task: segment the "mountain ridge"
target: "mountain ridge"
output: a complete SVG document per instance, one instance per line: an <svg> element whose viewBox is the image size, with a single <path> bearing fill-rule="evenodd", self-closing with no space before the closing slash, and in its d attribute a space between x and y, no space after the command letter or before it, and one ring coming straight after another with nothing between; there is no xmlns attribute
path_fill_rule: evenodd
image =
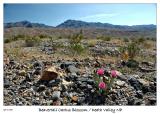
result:
<svg viewBox="0 0 160 114"><path fill-rule="evenodd" d="M108 23L94 22L87 22L78 20L74 20L68 19L70 20L67 20L60 24L54 27L55 26L51 26L40 23L34 23L27 21L12 22L8 23L4 23L4 28L20 27L33 28L37 27L40 28L98 28L109 29L113 29L122 30L120 29L127 30L135 31L138 30L136 31L143 30L141 31L146 30L156 30L156 25L151 24L145 25L134 25L130 26L126 25L116 25Z"/></svg>
<svg viewBox="0 0 160 114"><path fill-rule="evenodd" d="M52 28L53 26L46 25L41 23L33 23L29 21L24 20L24 21L13 22L5 23L4 24L4 28L8 28L17 27L21 27L32 28L36 27L45 28Z"/></svg>

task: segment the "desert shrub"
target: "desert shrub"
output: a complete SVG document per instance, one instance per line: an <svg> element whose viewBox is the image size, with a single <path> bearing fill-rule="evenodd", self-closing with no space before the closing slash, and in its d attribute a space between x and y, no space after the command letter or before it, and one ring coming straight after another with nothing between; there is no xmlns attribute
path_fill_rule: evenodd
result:
<svg viewBox="0 0 160 114"><path fill-rule="evenodd" d="M47 35L41 34L39 36L40 39L47 38Z"/></svg>
<svg viewBox="0 0 160 114"><path fill-rule="evenodd" d="M125 42L129 42L129 39L128 38L124 38L123 41Z"/></svg>
<svg viewBox="0 0 160 114"><path fill-rule="evenodd" d="M139 39L138 37L138 42L141 43L142 43L146 40L145 39L144 37L140 37Z"/></svg>
<svg viewBox="0 0 160 114"><path fill-rule="evenodd" d="M121 53L125 53L123 52L127 51L127 46L121 46L123 47L119 47L120 54Z"/></svg>
<svg viewBox="0 0 160 114"><path fill-rule="evenodd" d="M138 53L139 53L140 49L138 44L134 42L129 43L127 46L120 47L119 50L121 54L122 59L127 59L125 60L132 59L130 60L134 59L135 55L136 57Z"/></svg>
<svg viewBox="0 0 160 114"><path fill-rule="evenodd" d="M85 49L81 43L82 39L84 38L83 35L82 30L80 30L80 32L76 34L72 34L74 35L70 36L69 40L70 44L70 49L73 55L80 54L82 54L83 53Z"/></svg>
<svg viewBox="0 0 160 114"><path fill-rule="evenodd" d="M19 34L17 35L11 36L11 37L4 40L4 43L8 43L14 41L16 41L20 39L25 39L25 35Z"/></svg>
<svg viewBox="0 0 160 114"><path fill-rule="evenodd" d="M98 40L89 40L88 43L89 48L90 47L94 47L96 45L97 41Z"/></svg>
<svg viewBox="0 0 160 114"><path fill-rule="evenodd" d="M12 41L16 41L20 39L25 39L25 35L21 34L20 34L13 36Z"/></svg>
<svg viewBox="0 0 160 114"><path fill-rule="evenodd" d="M6 39L4 39L4 43L9 43L13 40L8 38Z"/></svg>
<svg viewBox="0 0 160 114"><path fill-rule="evenodd" d="M71 51L73 55L81 55L85 50L84 46L81 44L71 44L70 47Z"/></svg>
<svg viewBox="0 0 160 114"><path fill-rule="evenodd" d="M150 49L152 46L153 45L149 42L144 42L143 46L145 47L143 48Z"/></svg>
<svg viewBox="0 0 160 114"><path fill-rule="evenodd" d="M58 39L62 39L62 36L59 36Z"/></svg>
<svg viewBox="0 0 160 114"><path fill-rule="evenodd" d="M39 45L40 41L41 41L39 37L37 36L35 37L28 37L25 39L25 43L27 47L31 47Z"/></svg>
<svg viewBox="0 0 160 114"><path fill-rule="evenodd" d="M151 41L156 41L156 38L150 38Z"/></svg>
<svg viewBox="0 0 160 114"><path fill-rule="evenodd" d="M109 36L98 36L97 39L100 39L104 41L110 41L111 39L111 37Z"/></svg>
<svg viewBox="0 0 160 114"><path fill-rule="evenodd" d="M51 45L53 50L56 50L57 49L57 45L53 42L57 39L53 36L51 36L49 37Z"/></svg>
<svg viewBox="0 0 160 114"><path fill-rule="evenodd" d="M80 41L84 38L83 35L82 31L81 29L80 33L74 34L71 36L70 35L69 41L70 39L70 44L78 44L82 42Z"/></svg>
<svg viewBox="0 0 160 114"><path fill-rule="evenodd" d="M102 39L102 36L97 36L96 39L98 40Z"/></svg>
<svg viewBox="0 0 160 114"><path fill-rule="evenodd" d="M23 51L21 47L17 47L15 48L5 48L5 51L7 55L9 55L15 59L20 59L20 58L25 56L26 54L27 53Z"/></svg>
<svg viewBox="0 0 160 114"><path fill-rule="evenodd" d="M107 36L103 37L103 40L106 41L110 41L111 39L111 37Z"/></svg>
<svg viewBox="0 0 160 114"><path fill-rule="evenodd" d="M128 54L130 59L132 59L138 54L140 49L139 48L138 44L134 42L132 42L128 44L127 49Z"/></svg>

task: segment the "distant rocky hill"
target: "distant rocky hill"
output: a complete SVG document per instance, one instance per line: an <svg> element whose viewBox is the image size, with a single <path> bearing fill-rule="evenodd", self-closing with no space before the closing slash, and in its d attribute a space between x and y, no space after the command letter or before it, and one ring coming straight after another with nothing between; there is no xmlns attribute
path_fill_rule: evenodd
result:
<svg viewBox="0 0 160 114"><path fill-rule="evenodd" d="M129 26L115 25L107 23L93 22L88 22L73 20L68 20L64 22L55 27L46 25L44 24L36 23L32 23L28 21L24 21L12 23L4 23L4 36L5 38L9 38L13 36L14 35L37 35L44 34L42 35L53 36L60 37L58 36L64 37L71 36L69 35L77 33L82 29L83 31L83 35L88 38L96 38L100 36L106 36L122 38L136 38L140 37L151 38L156 38L156 25L139 25Z"/></svg>
<svg viewBox="0 0 160 114"><path fill-rule="evenodd" d="M19 21L21 22L16 22L4 23L4 27L7 28L17 27L21 27L34 28L34 27L41 28L50 28L53 26L44 25L46 24L36 23L32 23L28 21Z"/></svg>
<svg viewBox="0 0 160 114"><path fill-rule="evenodd" d="M136 31L137 29L137 31L141 30L145 31L143 30L154 30L156 29L156 25L151 25L153 24L147 25L136 25L132 26L120 25L115 25L107 23L93 22L88 22L73 20L68 20L63 23L57 26L59 28L101 28L106 29L104 28L109 29L116 29L131 30Z"/></svg>
<svg viewBox="0 0 160 114"><path fill-rule="evenodd" d="M136 25L132 26L120 25L115 25L107 23L93 22L87 22L76 20L66 20L66 21L62 23L55 27L58 28L95 28L110 29L122 30L122 29L124 30L137 31L156 30L156 25L151 25L153 24L147 25ZM53 26L49 26L44 24L38 23L34 23L27 21L22 21L18 22L4 23L4 27L7 28L17 27L21 27L34 28L34 27L41 28L53 28Z"/></svg>

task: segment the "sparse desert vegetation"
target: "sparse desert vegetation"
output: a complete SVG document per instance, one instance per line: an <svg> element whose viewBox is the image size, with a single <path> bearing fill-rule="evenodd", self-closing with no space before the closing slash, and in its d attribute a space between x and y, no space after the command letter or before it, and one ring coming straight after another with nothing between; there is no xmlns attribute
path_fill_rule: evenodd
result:
<svg viewBox="0 0 160 114"><path fill-rule="evenodd" d="M64 27L64 23L57 28L19 27L15 27L5 28L4 33L4 105L49 105L47 106L56 105L65 105L69 106L76 105L156 105L156 36L154 29L145 31L128 29L119 29L114 28L110 29L89 27L71 28Z"/></svg>

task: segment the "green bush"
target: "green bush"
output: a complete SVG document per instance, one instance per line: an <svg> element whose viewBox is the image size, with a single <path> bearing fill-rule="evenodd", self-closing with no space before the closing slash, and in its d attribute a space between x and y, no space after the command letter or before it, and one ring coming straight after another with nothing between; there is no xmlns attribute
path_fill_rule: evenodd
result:
<svg viewBox="0 0 160 114"><path fill-rule="evenodd" d="M59 36L58 39L62 39L62 36Z"/></svg>
<svg viewBox="0 0 160 114"><path fill-rule="evenodd" d="M71 50L73 55L82 54L85 50L86 49L82 46L84 45L78 44L72 44L71 46L70 44L70 48Z"/></svg>
<svg viewBox="0 0 160 114"><path fill-rule="evenodd" d="M152 38L154 37L150 38L151 41L156 41L156 38Z"/></svg>
<svg viewBox="0 0 160 114"><path fill-rule="evenodd" d="M139 43L143 43L145 40L145 38L144 37L140 37L138 40Z"/></svg>
<svg viewBox="0 0 160 114"><path fill-rule="evenodd" d="M25 43L27 47L31 47L39 45L40 41L41 41L39 37L38 36L36 37L28 37L25 39Z"/></svg>
<svg viewBox="0 0 160 114"><path fill-rule="evenodd" d="M109 36L97 36L97 39L100 39L104 41L110 41L111 39L111 37Z"/></svg>
<svg viewBox="0 0 160 114"><path fill-rule="evenodd" d="M103 37L103 40L106 41L110 41L111 39L111 37L107 36Z"/></svg>
<svg viewBox="0 0 160 114"><path fill-rule="evenodd" d="M14 36L13 35L12 41L16 41L20 39L25 39L25 35L19 34Z"/></svg>
<svg viewBox="0 0 160 114"><path fill-rule="evenodd" d="M25 35L19 34L17 35L11 36L11 37L4 40L4 43L8 43L14 41L16 41L20 39L25 39Z"/></svg>
<svg viewBox="0 0 160 114"><path fill-rule="evenodd" d="M81 43L82 39L84 38L83 35L82 30L80 30L80 32L76 34L73 34L73 35L69 37L70 45L70 49L72 53L72 54L76 55L77 54L82 54L84 51L85 50L82 44Z"/></svg>
<svg viewBox="0 0 160 114"><path fill-rule="evenodd" d="M4 39L4 43L9 43L13 40L6 38L8 39Z"/></svg>
<svg viewBox="0 0 160 114"><path fill-rule="evenodd" d="M122 56L124 56L124 53L125 55L127 51L127 53L126 57L127 55L129 59L133 60L136 55L137 57L137 55L139 52L140 51L139 44L135 43L136 42L132 42L130 43L126 46L123 46L119 48L119 50Z"/></svg>
<svg viewBox="0 0 160 114"><path fill-rule="evenodd" d="M47 38L48 36L49 35L41 34L39 36L40 39Z"/></svg>
<svg viewBox="0 0 160 114"><path fill-rule="evenodd" d="M134 59L134 57L138 54L140 49L138 44L134 42L130 43L129 43L127 47L127 49L129 56L130 59Z"/></svg>
<svg viewBox="0 0 160 114"><path fill-rule="evenodd" d="M123 41L125 42L129 42L129 39L128 38L124 38Z"/></svg>
<svg viewBox="0 0 160 114"><path fill-rule="evenodd" d="M77 44L81 43L81 41L84 37L81 29L80 32L76 34L73 34L73 35L69 37L70 41L71 46L73 44Z"/></svg>
<svg viewBox="0 0 160 114"><path fill-rule="evenodd" d="M123 52L127 51L127 47L125 46L121 46L123 47L119 47L120 54L121 53L125 53Z"/></svg>

